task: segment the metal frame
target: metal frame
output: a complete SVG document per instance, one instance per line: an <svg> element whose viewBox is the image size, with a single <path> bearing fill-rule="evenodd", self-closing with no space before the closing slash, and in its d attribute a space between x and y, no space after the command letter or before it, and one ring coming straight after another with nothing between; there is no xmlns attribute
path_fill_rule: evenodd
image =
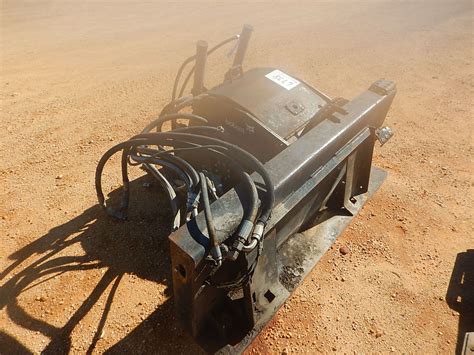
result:
<svg viewBox="0 0 474 355"><path fill-rule="evenodd" d="M267 226L263 250L251 281L236 289L220 288L209 282L210 278L220 280L248 269L255 259L257 251L243 255L235 262L225 262L216 274L211 275L211 268L205 259L206 251L195 231L185 224L170 236L174 295L174 302L179 318L186 329L207 352L241 352L288 297L296 286L311 269L383 180L384 173L371 167L374 143L376 139L375 130L381 127L396 92L394 83L386 81L378 81L368 90L343 106L347 114L334 113L331 119L324 120L264 165L275 185L276 202L270 222ZM242 216L242 205L246 202L237 189L233 189L211 205L218 236L221 242L232 236ZM201 231L207 232L204 217L200 213L195 220ZM317 225L311 234L297 233L313 225Z"/></svg>

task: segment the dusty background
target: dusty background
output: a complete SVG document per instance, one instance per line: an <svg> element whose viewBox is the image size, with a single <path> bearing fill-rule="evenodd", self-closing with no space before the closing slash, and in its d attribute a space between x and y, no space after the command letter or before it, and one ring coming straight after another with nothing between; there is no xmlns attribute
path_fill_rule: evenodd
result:
<svg viewBox="0 0 474 355"><path fill-rule="evenodd" d="M390 173L385 184L254 343L248 352L386 352L451 353L456 349L458 328L470 324L444 300L457 254L474 247L472 203L473 169L473 50L472 1L285 2L197 2L182 4L160 2L24 1L1 0L0 155L0 330L0 353L39 352L45 349L57 352L192 352L198 351L175 323L170 290L166 241L158 225L166 216L156 221L155 212L141 215L136 211L129 223L117 224L103 217L97 209L93 181L96 162L107 148L139 131L168 102L173 77L181 61L193 52L196 39L207 39L211 44L240 31L243 22L256 27L245 66L274 66L303 78L330 95L352 98L380 77L396 80L399 92L387 120L397 135L375 154L375 162ZM224 54L211 58L217 69L208 78L208 86L219 81L230 62ZM342 244L349 246L351 253L343 257L338 250Z"/></svg>

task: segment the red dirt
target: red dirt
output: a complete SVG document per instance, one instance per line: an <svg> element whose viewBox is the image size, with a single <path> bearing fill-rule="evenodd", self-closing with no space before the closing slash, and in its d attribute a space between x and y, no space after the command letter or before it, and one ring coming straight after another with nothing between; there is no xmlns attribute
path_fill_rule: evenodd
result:
<svg viewBox="0 0 474 355"><path fill-rule="evenodd" d="M0 255L0 353L48 350L73 353L115 351L185 353L198 351L177 324L173 314L166 240L162 234L154 214L136 215L122 225L99 217L93 183L95 164L109 146L125 139L141 129L169 99L170 86L180 61L193 51L195 41L204 37L211 43L238 32L245 21L256 28L245 67L274 66L304 79L332 96L353 97L381 77L397 81L398 93L387 120L397 134L375 154L375 163L389 172L388 180L247 351L251 353L363 352L451 353L456 348L459 314L448 307L445 298L456 255L474 246L472 200L473 172L473 89L472 2L404 2L400 1L342 2L191 3L187 4L113 2L1 2L0 155L0 234L3 240ZM208 77L209 84L218 82L230 62L223 54L211 59L217 70ZM351 252L343 256L338 250L344 244Z"/></svg>

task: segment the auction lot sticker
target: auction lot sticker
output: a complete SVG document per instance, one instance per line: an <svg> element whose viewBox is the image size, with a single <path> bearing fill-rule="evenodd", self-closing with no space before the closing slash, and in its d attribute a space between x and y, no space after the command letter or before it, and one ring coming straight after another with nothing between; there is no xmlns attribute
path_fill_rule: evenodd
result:
<svg viewBox="0 0 474 355"><path fill-rule="evenodd" d="M275 70L264 76L279 85L287 90L290 90L297 86L300 82L297 80L279 70Z"/></svg>

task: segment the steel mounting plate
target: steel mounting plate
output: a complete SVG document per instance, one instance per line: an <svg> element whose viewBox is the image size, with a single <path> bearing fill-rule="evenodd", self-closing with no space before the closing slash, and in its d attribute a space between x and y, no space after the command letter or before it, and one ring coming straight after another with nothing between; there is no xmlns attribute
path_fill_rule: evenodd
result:
<svg viewBox="0 0 474 355"><path fill-rule="evenodd" d="M321 222L315 226L301 233L296 234L290 238L279 247L277 251L277 262L280 275L280 281L277 287L273 286L272 293L274 297L271 302L274 307L268 307L265 312L259 313L254 327L250 333L239 343L234 346L229 345L220 350L218 354L240 354L247 348L284 303L329 249L338 237L350 223L355 216L379 188L388 174L383 170L373 166L371 172L368 192L356 197L356 202L353 211L354 215L350 216L346 215L339 215L333 216Z"/></svg>

